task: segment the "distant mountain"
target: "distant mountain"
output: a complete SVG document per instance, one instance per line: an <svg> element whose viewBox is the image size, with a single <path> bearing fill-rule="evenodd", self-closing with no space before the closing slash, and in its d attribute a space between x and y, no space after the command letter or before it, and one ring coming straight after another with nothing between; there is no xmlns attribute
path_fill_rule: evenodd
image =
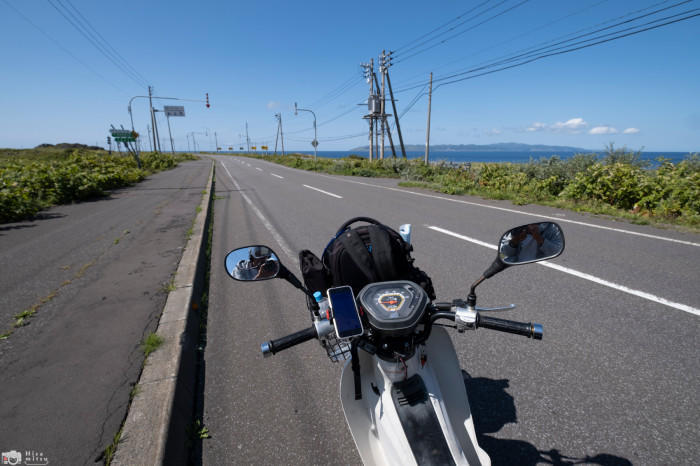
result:
<svg viewBox="0 0 700 466"><path fill-rule="evenodd" d="M518 143L498 143L485 145L466 144L452 145L454 144L440 145L430 145L431 151L456 152L564 152L589 153L594 151L576 147L562 146L534 145ZM425 145L405 145L407 151L421 151L425 149ZM369 150L368 146L361 146L349 150L365 151Z"/></svg>

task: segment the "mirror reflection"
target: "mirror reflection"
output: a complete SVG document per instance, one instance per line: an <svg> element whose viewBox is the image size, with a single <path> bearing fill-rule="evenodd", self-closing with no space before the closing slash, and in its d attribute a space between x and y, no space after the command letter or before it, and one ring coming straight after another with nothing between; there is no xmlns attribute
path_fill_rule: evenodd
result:
<svg viewBox="0 0 700 466"><path fill-rule="evenodd" d="M545 260L553 258L561 254L564 249L564 235L558 224L551 222L540 222L520 226L507 231L502 237L499 244L499 260L508 265L516 265Z"/></svg>
<svg viewBox="0 0 700 466"><path fill-rule="evenodd" d="M241 281L254 281L270 279L276 277L280 270L280 263L278 258L275 254L269 247L261 245L253 245L237 249L229 253L226 257L225 265L228 273L232 278Z"/></svg>

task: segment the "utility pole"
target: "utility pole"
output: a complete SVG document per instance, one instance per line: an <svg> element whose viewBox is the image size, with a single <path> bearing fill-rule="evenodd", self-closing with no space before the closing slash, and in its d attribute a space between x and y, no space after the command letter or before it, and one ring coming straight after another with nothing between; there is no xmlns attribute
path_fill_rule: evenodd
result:
<svg viewBox="0 0 700 466"><path fill-rule="evenodd" d="M277 144L279 139L281 139L282 153L283 157L285 154L283 137L282 124L282 120L281 113L276 113L275 116L278 122L278 126L276 136L275 148L274 153L276 156L277 148Z"/></svg>
<svg viewBox="0 0 700 466"><path fill-rule="evenodd" d="M250 152L250 141L248 131L248 124L246 120L246 137L247 151Z"/></svg>
<svg viewBox="0 0 700 466"><path fill-rule="evenodd" d="M188 147L188 153L191 152L190 146L189 133L186 134L186 135Z"/></svg>
<svg viewBox="0 0 700 466"><path fill-rule="evenodd" d="M280 112L279 115L279 130L281 142L282 149L282 153L283 157L285 155L284 142L283 134L282 117Z"/></svg>
<svg viewBox="0 0 700 466"><path fill-rule="evenodd" d="M433 73L431 72L430 76L429 95L428 110L427 125L426 138L425 161L426 166L429 162L429 150L430 130L431 108L432 91L432 87Z"/></svg>
<svg viewBox="0 0 700 466"><path fill-rule="evenodd" d="M216 152L220 151L219 150L218 139L217 134L218 133L214 132L216 148Z"/></svg>
<svg viewBox="0 0 700 466"><path fill-rule="evenodd" d="M400 127L398 114L389 75L388 69L391 65L391 55L393 54L393 50L388 55L388 63L386 63L386 74L387 84L389 88L390 96L396 124L396 128L398 133L403 158L406 159L407 158L404 144Z"/></svg>
<svg viewBox="0 0 700 466"><path fill-rule="evenodd" d="M367 104L369 113L362 119L367 119L369 123L369 142L368 146L369 152L369 160L372 161L374 156L373 152L373 124L374 102L373 92L374 88L373 71L373 59L371 59L369 63L360 65L364 68L364 76L370 86Z"/></svg>
<svg viewBox="0 0 700 466"><path fill-rule="evenodd" d="M380 148L379 131L379 123L378 119L383 117L383 105L379 101L380 112L374 114L375 124L375 129L376 147L379 152L380 150L380 159L383 159L383 138L384 134L382 130L382 143ZM377 92L380 92L380 85L377 76L372 69L372 73L377 90ZM380 100L380 96L376 95L375 98Z"/></svg>
<svg viewBox="0 0 700 466"><path fill-rule="evenodd" d="M172 137L170 124L169 121L169 117L166 112L167 125L168 124L169 135L171 146L171 153L174 154L174 146Z"/></svg>
<svg viewBox="0 0 700 466"><path fill-rule="evenodd" d="M152 144L151 135L151 127L147 125L147 129L148 135L149 146L151 150L151 152L154 152Z"/></svg>
<svg viewBox="0 0 700 466"><path fill-rule="evenodd" d="M155 115L153 110L152 101L152 86L148 86L149 105L151 120L151 126L153 129L153 145L154 151L157 151L157 147L158 147L156 140L157 136L156 136Z"/></svg>
<svg viewBox="0 0 700 466"><path fill-rule="evenodd" d="M382 74L382 102L381 106L382 118L382 158L383 160L384 146L384 142L383 138L385 131L388 136L392 152L393 158L396 158L396 152L391 133L391 130L387 120L387 116L392 116L385 113L385 109L386 105L385 100L385 78L388 78L388 67L387 65L391 52L387 55L384 49L382 53L380 66L380 70ZM395 113L395 106L394 109L394 114Z"/></svg>
<svg viewBox="0 0 700 466"><path fill-rule="evenodd" d="M382 75L381 90L381 108L380 106L381 114L381 140L380 155L380 159L384 160L384 146L385 126L386 128L385 122L386 118L385 113L385 74L384 69L385 53L384 49L380 58L380 71Z"/></svg>

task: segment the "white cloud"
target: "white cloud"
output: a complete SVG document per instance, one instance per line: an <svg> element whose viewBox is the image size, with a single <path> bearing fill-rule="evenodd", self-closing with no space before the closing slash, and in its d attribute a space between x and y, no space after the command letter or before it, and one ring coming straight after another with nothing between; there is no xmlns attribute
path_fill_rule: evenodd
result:
<svg viewBox="0 0 700 466"><path fill-rule="evenodd" d="M609 126L596 126L589 131L589 134L595 135L614 134L618 134L619 132L616 128Z"/></svg>
<svg viewBox="0 0 700 466"><path fill-rule="evenodd" d="M492 129L486 131L486 135L491 136L499 135L503 132L501 130L496 128L492 128Z"/></svg>
<svg viewBox="0 0 700 466"><path fill-rule="evenodd" d="M276 101L269 101L267 104L267 108L270 109L274 109L278 107L279 107L280 103Z"/></svg>
<svg viewBox="0 0 700 466"><path fill-rule="evenodd" d="M581 118L573 118L563 122L557 122L552 125L540 122L536 122L529 126L525 131L532 132L540 131L561 132L567 132L578 133L583 128L587 127L588 123Z"/></svg>
<svg viewBox="0 0 700 466"><path fill-rule="evenodd" d="M552 130L562 130L575 131L585 127L589 124L581 118L574 118L564 122L558 122L552 125Z"/></svg>
<svg viewBox="0 0 700 466"><path fill-rule="evenodd" d="M539 122L534 122L531 126L527 128L527 131L532 132L539 131L543 130L547 128L547 124Z"/></svg>
<svg viewBox="0 0 700 466"><path fill-rule="evenodd" d="M625 129L623 132L623 134L636 134L640 132L641 131L637 128L632 127Z"/></svg>

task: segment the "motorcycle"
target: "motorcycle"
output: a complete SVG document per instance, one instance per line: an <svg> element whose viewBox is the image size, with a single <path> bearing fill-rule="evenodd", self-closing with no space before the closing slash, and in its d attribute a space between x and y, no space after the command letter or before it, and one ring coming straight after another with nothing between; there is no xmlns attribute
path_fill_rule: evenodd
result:
<svg viewBox="0 0 700 466"><path fill-rule="evenodd" d="M282 263L272 249L263 245L246 246L230 252L225 261L228 274L238 281L256 281L283 278L309 296L312 324L309 328L260 345L265 358L314 338L318 340L332 362L344 362L340 385L342 408L357 449L365 465L455 464L490 465L490 458L478 444L467 394L458 358L445 327L435 323L441 320L450 321L459 333L484 328L520 335L537 340L543 338L543 326L537 323L526 323L487 316L488 312L514 309L515 304L491 308L477 308L476 287L484 281L511 266L553 259L562 253L565 245L563 232L557 223L541 222L513 228L504 233L498 243L497 257L486 271L472 284L466 300L456 299L450 302L432 302L422 287L408 280L368 283L355 297L349 286L327 289L328 304L319 292L314 296ZM399 232L410 243L410 225L402 225Z"/></svg>

